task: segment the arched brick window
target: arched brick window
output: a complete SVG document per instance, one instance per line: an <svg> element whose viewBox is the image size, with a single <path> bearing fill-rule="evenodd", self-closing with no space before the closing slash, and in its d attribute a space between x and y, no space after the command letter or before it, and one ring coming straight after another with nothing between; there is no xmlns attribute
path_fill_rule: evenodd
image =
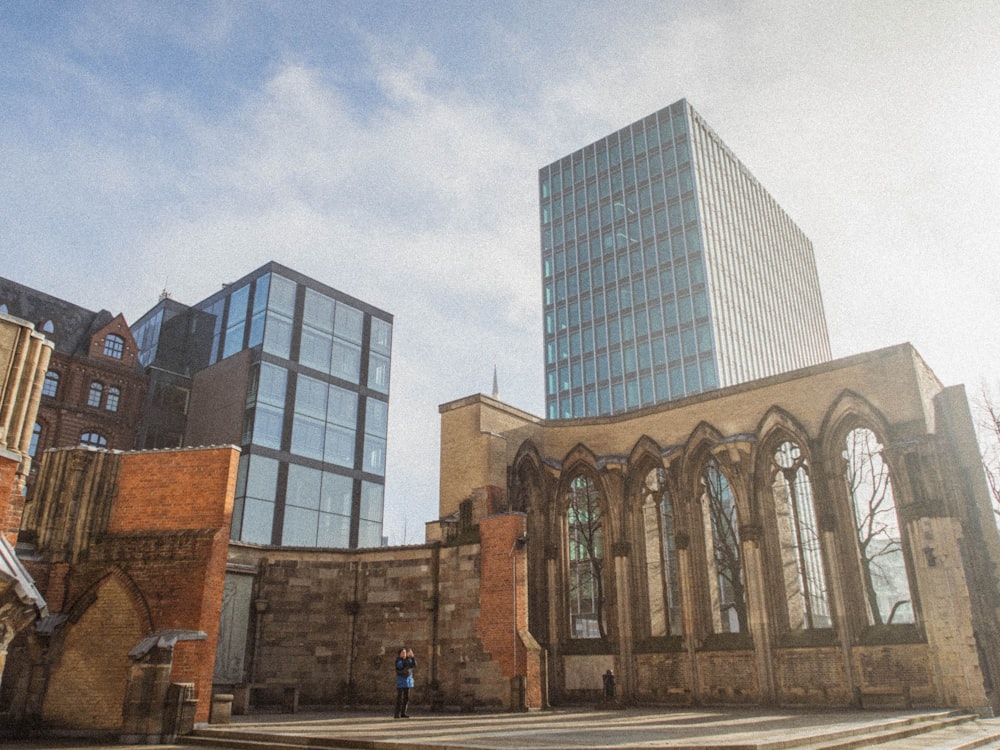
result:
<svg viewBox="0 0 1000 750"><path fill-rule="evenodd" d="M108 389L105 401L105 409L110 412L117 412L119 407L121 392L119 388L111 385Z"/></svg>
<svg viewBox="0 0 1000 750"><path fill-rule="evenodd" d="M60 375L59 372L52 370L48 370L45 375L43 385L42 396L55 397L57 396L60 379Z"/></svg>
<svg viewBox="0 0 1000 750"><path fill-rule="evenodd" d="M101 404L104 386L98 380L91 383L88 393L87 406L94 408L99 408Z"/></svg>
<svg viewBox="0 0 1000 750"><path fill-rule="evenodd" d="M86 432L81 435L79 444L82 446L106 447L108 442L105 436L96 432Z"/></svg>

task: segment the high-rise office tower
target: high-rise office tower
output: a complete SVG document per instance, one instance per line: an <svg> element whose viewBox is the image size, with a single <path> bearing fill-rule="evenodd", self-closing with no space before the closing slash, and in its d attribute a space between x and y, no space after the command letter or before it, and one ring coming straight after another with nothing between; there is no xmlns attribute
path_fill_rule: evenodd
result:
<svg viewBox="0 0 1000 750"><path fill-rule="evenodd" d="M812 243L684 99L539 170L547 418L554 419L615 414L829 360L830 348Z"/></svg>
<svg viewBox="0 0 1000 750"><path fill-rule="evenodd" d="M133 325L132 332L140 351L139 361L149 372L149 389L144 422L139 432L139 448L162 448L183 445L236 444L242 448L235 497L232 537L236 541L303 547L360 547L381 545L392 322L392 315L272 261L191 307L165 297Z"/></svg>

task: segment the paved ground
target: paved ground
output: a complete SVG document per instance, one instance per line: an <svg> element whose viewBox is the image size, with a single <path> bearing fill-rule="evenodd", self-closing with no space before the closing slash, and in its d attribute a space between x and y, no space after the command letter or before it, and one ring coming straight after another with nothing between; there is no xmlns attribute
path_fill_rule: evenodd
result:
<svg viewBox="0 0 1000 750"><path fill-rule="evenodd" d="M762 748L773 742L827 735L832 732L853 731L863 727L884 727L915 714L900 712L735 711L686 709L659 710L631 709L621 711L563 710L521 714L439 714L417 713L409 720L396 720L374 711L360 712L273 714L236 717L228 728L249 734L278 733L317 740L328 738L367 742L374 747L429 749L481 748L485 750L552 750L556 748L599 750L623 750L630 748ZM923 737L912 737L879 747L884 750L972 747L972 743L1000 735L1000 718L972 722ZM78 740L48 739L28 742L1 741L3 750L91 750L132 747L147 750L171 750L189 745L110 745ZM978 746L1000 749L1000 739Z"/></svg>

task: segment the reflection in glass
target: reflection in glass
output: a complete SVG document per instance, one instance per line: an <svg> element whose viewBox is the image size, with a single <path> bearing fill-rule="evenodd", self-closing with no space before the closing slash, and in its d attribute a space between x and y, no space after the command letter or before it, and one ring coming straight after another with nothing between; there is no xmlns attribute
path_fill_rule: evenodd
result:
<svg viewBox="0 0 1000 750"><path fill-rule="evenodd" d="M603 545L603 534L601 510L597 488L589 477L579 476L570 483L567 513L567 537L569 556L569 604L571 623L571 638L605 638L606 634L604 618Z"/></svg>

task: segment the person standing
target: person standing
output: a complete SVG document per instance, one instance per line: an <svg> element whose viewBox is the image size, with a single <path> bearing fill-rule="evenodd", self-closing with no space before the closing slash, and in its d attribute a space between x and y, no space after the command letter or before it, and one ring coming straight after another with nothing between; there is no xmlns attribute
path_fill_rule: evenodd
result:
<svg viewBox="0 0 1000 750"><path fill-rule="evenodd" d="M399 652L395 661L396 679L396 701L394 718L410 718L407 712L410 689L414 687L414 671L416 667L416 661L412 650L402 647Z"/></svg>

